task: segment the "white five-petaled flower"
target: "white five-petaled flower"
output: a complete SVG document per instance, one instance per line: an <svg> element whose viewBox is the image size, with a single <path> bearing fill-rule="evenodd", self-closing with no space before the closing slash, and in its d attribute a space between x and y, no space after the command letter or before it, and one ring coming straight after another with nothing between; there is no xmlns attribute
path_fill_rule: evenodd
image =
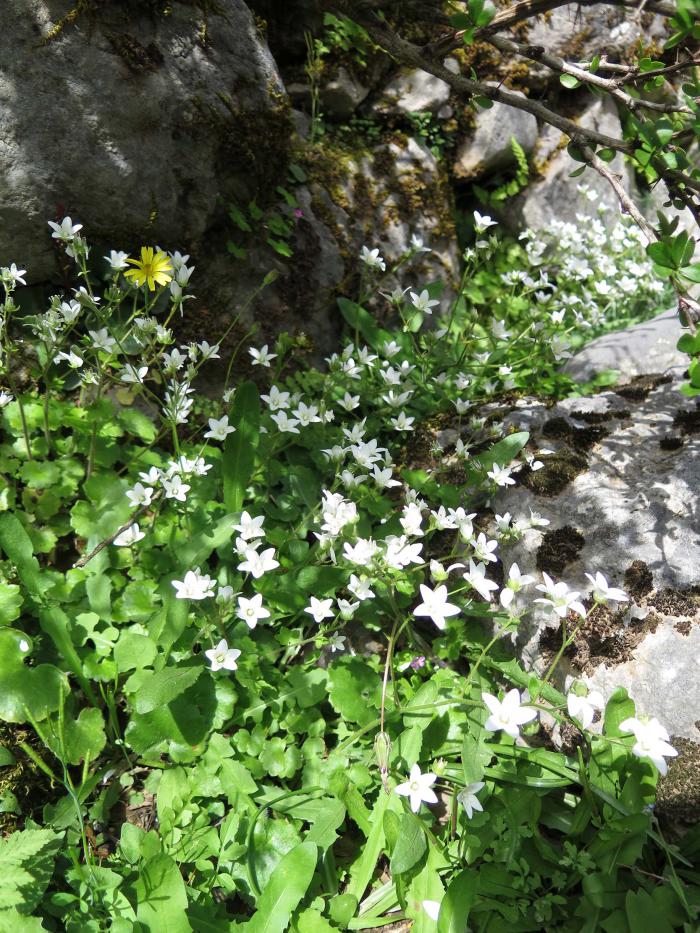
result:
<svg viewBox="0 0 700 933"><path fill-rule="evenodd" d="M252 517L247 511L243 511L238 524L232 525L233 529L239 532L241 538L245 540L251 540L256 538L263 537L265 533L263 528L264 516L260 516Z"/></svg>
<svg viewBox="0 0 700 933"><path fill-rule="evenodd" d="M116 546L129 546L143 539L145 536L144 532L140 531L138 523L133 523L116 537L112 543Z"/></svg>
<svg viewBox="0 0 700 933"><path fill-rule="evenodd" d="M73 224L71 219L68 215L59 223L49 221L48 225L53 229L52 238L68 242L72 241L74 237L83 226L82 224Z"/></svg>
<svg viewBox="0 0 700 933"><path fill-rule="evenodd" d="M71 349L68 353L61 351L56 354L53 359L54 364L62 361L66 361L70 367L76 369L82 367L83 363L83 359Z"/></svg>
<svg viewBox="0 0 700 933"><path fill-rule="evenodd" d="M585 618L586 612L585 608L578 598L580 594L576 591L570 591L567 584L562 581L555 583L547 573L543 573L544 584L537 584L536 589L546 594L546 598L538 598L533 601L550 606L554 614L565 619L570 609Z"/></svg>
<svg viewBox="0 0 700 933"><path fill-rule="evenodd" d="M228 424L228 416L224 415L221 419L208 418L209 430L204 435L204 437L219 441L225 441L228 435L235 432L236 429Z"/></svg>
<svg viewBox="0 0 700 933"><path fill-rule="evenodd" d="M223 669L231 671L238 669L236 661L241 654L240 650L229 647L226 639L221 639L216 646L206 651L205 654L210 663L210 669L214 672Z"/></svg>
<svg viewBox="0 0 700 933"><path fill-rule="evenodd" d="M493 695L482 691L482 698L490 713L484 725L486 731L497 731L502 730L515 739L519 737L519 727L537 717L537 710L530 707L521 706L523 701L517 689L512 689L505 696L502 701Z"/></svg>
<svg viewBox="0 0 700 933"><path fill-rule="evenodd" d="M428 616L440 630L446 627L446 618L457 615L460 611L459 607L448 602L448 591L445 585L438 586L434 591L427 586L420 584L420 591L422 602L414 610L414 616Z"/></svg>
<svg viewBox="0 0 700 933"><path fill-rule="evenodd" d="M202 574L198 567L193 570L187 571L183 581L172 580L172 584L176 590L176 598L183 599L201 600L210 597L214 597L214 581L207 574Z"/></svg>
<svg viewBox="0 0 700 933"><path fill-rule="evenodd" d="M126 495L132 507L149 506L153 498L154 490L150 487L145 487L142 483L138 482L132 488L126 491Z"/></svg>
<svg viewBox="0 0 700 933"><path fill-rule="evenodd" d="M110 267L113 272L119 272L125 270L128 266L127 260L128 258L128 252L114 250L112 249L109 256L102 257L109 263Z"/></svg>
<svg viewBox="0 0 700 933"><path fill-rule="evenodd" d="M390 419L392 426L398 431L408 431L412 430L415 419L414 417L408 417L402 410L397 417Z"/></svg>
<svg viewBox="0 0 700 933"><path fill-rule="evenodd" d="M164 476L161 480L164 492L165 498L182 502L186 502L186 493L190 490L191 486L183 482L182 478L179 474L175 474L170 478Z"/></svg>
<svg viewBox="0 0 700 933"><path fill-rule="evenodd" d="M602 694L598 691L590 691L587 696L580 696L574 693L567 694L567 710L570 716L578 721L581 725L583 729L588 729L593 722L596 709L601 710L605 707L605 702Z"/></svg>
<svg viewBox="0 0 700 933"><path fill-rule="evenodd" d="M239 619L246 622L250 629L255 628L259 620L270 616L270 612L262 606L263 595L258 593L249 599L241 596L237 599L238 607L236 613Z"/></svg>
<svg viewBox="0 0 700 933"><path fill-rule="evenodd" d="M319 625L325 618L332 618L334 614L332 607L333 600L331 598L321 599L311 596L310 599L310 605L303 610L313 617L315 622Z"/></svg>
<svg viewBox="0 0 700 933"><path fill-rule="evenodd" d="M483 807L476 794L485 786L485 782L474 782L465 786L457 795L457 801L464 807L467 817L471 819L474 811L478 811L483 812Z"/></svg>
<svg viewBox="0 0 700 933"><path fill-rule="evenodd" d="M490 227L496 225L497 222L487 215L481 215L476 209L473 213L475 229L478 234L485 232Z"/></svg>
<svg viewBox="0 0 700 933"><path fill-rule="evenodd" d="M491 470L487 472L487 476L500 487L504 487L508 485L514 485L515 481L511 476L511 471L509 467L502 467L497 464L494 464Z"/></svg>
<svg viewBox="0 0 700 933"><path fill-rule="evenodd" d="M8 279L14 284L19 283L26 286L26 282L23 277L27 271L26 269L19 269L14 261L8 269L3 269L2 271L7 274Z"/></svg>
<svg viewBox="0 0 700 933"><path fill-rule="evenodd" d="M475 564L470 558L469 570L463 574L464 579L481 595L484 600L490 601L492 592L498 589L498 584L486 577L486 566L482 563Z"/></svg>
<svg viewBox="0 0 700 933"><path fill-rule="evenodd" d="M279 431L282 432L301 434L297 426L299 422L294 418L289 418L285 410L279 410L270 416L275 423Z"/></svg>
<svg viewBox="0 0 700 933"><path fill-rule="evenodd" d="M621 731L634 733L636 741L632 748L633 754L638 757L650 759L663 777L667 774L668 766L665 757L675 757L679 754L669 743L669 736L667 731L655 717L648 721L643 721L635 717L631 717L621 722L619 727Z"/></svg>
<svg viewBox="0 0 700 933"><path fill-rule="evenodd" d="M384 259L380 256L378 248L370 250L368 247L363 245L361 249L360 258L363 263L370 269L378 269L382 271L386 271L386 264Z"/></svg>
<svg viewBox="0 0 700 933"><path fill-rule="evenodd" d="M593 586L593 597L596 602L605 603L609 601L618 602L624 602L628 601L628 597L624 590L610 586L605 577L601 572L597 572L594 576L588 573L585 574Z"/></svg>
<svg viewBox="0 0 700 933"><path fill-rule="evenodd" d="M266 343L259 349L253 348L249 348L249 353L252 358L253 365L259 365L268 368L270 367L270 362L278 355L270 352Z"/></svg>
<svg viewBox="0 0 700 933"><path fill-rule="evenodd" d="M238 565L237 569L244 572L248 572L256 579L261 578L266 572L274 569L279 566L279 562L274 558L274 548L269 548L259 554L254 548L250 547L243 552L244 560Z"/></svg>
<svg viewBox="0 0 700 933"><path fill-rule="evenodd" d="M431 299L428 290L424 289L420 293L410 292L410 296L411 302L416 310L428 315L432 315L432 309L440 304L439 300Z"/></svg>
<svg viewBox="0 0 700 933"><path fill-rule="evenodd" d="M532 575L522 574L517 563L513 563L510 568L508 579L505 586L501 591L499 598L503 607L507 609L511 604L516 593L526 586L535 582L535 578Z"/></svg>
<svg viewBox="0 0 700 933"><path fill-rule="evenodd" d="M414 764L411 769L408 781L399 785L395 789L395 793L409 798L411 810L416 814L419 810L422 802L433 804L437 803L438 799L432 787L438 777L433 773L422 773L418 764Z"/></svg>
<svg viewBox="0 0 700 933"><path fill-rule="evenodd" d="M334 653L338 651L343 651L345 647L346 637L335 633L329 637L328 646L331 652Z"/></svg>
<svg viewBox="0 0 700 933"><path fill-rule="evenodd" d="M101 328L96 331L89 330L88 334L91 340L92 348L96 350L102 350L108 353L112 352L117 343L116 339L111 336L106 328Z"/></svg>

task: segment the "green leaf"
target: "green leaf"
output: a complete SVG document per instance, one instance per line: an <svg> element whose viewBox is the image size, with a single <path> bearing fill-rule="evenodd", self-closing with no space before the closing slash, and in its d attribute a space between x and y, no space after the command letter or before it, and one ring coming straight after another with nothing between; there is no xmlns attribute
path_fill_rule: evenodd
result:
<svg viewBox="0 0 700 933"><path fill-rule="evenodd" d="M350 869L350 881L346 889L345 894L354 898L356 903L359 903L374 874L375 868L383 850L385 840L384 831L384 814L389 809L400 812L401 806L399 798L394 793L388 794L381 789L372 812L371 830L357 860L352 865Z"/></svg>
<svg viewBox="0 0 700 933"><path fill-rule="evenodd" d="M16 620L21 615L21 608L23 601L19 585L4 583L0 583L0 625L7 625Z"/></svg>
<svg viewBox="0 0 700 933"><path fill-rule="evenodd" d="M235 394L231 425L236 429L234 433L228 435L224 444L222 462L224 493L224 502L228 512L240 512L245 499L245 493L254 469L260 429L260 404L258 390L254 383L248 381L238 387Z"/></svg>
<svg viewBox="0 0 700 933"><path fill-rule="evenodd" d="M0 874L2 881L0 888L0 915L3 919L2 926L8 930L22 930L24 926L13 923L5 927L6 909L15 908L22 914L30 914L38 907L54 871L56 855L60 846L62 836L48 829L28 829L13 833L0 841Z"/></svg>
<svg viewBox="0 0 700 933"><path fill-rule="evenodd" d="M629 696L625 688L618 687L610 696L605 708L604 719L604 734L612 738L618 738L622 736L628 736L630 733L622 733L619 728L620 723L626 719L635 716L635 707L634 702Z"/></svg>
<svg viewBox="0 0 700 933"><path fill-rule="evenodd" d="M477 462L487 471L492 469L495 463L502 467L507 466L521 451L529 439L529 433L523 431L514 433L496 443L488 450L472 459Z"/></svg>
<svg viewBox="0 0 700 933"><path fill-rule="evenodd" d="M38 562L34 556L31 540L22 524L16 515L4 511L0 516L0 547L7 557L14 565L21 581L31 595L41 601L46 590L52 585L50 581L42 577Z"/></svg>
<svg viewBox="0 0 700 933"><path fill-rule="evenodd" d="M54 753L60 758L64 756L69 763L76 765L87 759L93 762L105 746L106 742L103 717L100 711L94 708L86 708L81 710L77 720L64 722L63 734L64 742L62 746L56 734L48 734L47 743Z"/></svg>
<svg viewBox="0 0 700 933"><path fill-rule="evenodd" d="M307 842L312 842L323 850L328 849L332 846L338 837L337 831L345 819L346 808L340 801L334 798L330 798L320 802L319 813L305 838Z"/></svg>
<svg viewBox="0 0 700 933"><path fill-rule="evenodd" d="M414 813L404 813L401 818L398 838L391 859L390 866L392 875L400 874L409 870L420 861L426 851L427 845L423 824Z"/></svg>
<svg viewBox="0 0 700 933"><path fill-rule="evenodd" d="M138 878L135 885L135 890L137 901L137 919L148 933L189 933L192 929L185 913L188 903L184 881L174 860L168 854L158 853L140 866Z"/></svg>
<svg viewBox="0 0 700 933"><path fill-rule="evenodd" d="M39 619L42 630L48 634L70 671L77 679L86 695L94 706L98 706L96 697L88 680L84 675L81 660L76 651L70 634L71 624L65 612L58 606L50 606L41 610L39 614Z"/></svg>
<svg viewBox="0 0 700 933"><path fill-rule="evenodd" d="M44 720L49 713L59 708L61 692L67 693L69 689L67 676L51 664L40 664L35 667L28 667L24 663L28 641L23 632L8 627L0 630L0 721L19 723L27 721L28 715L37 720Z"/></svg>
<svg viewBox="0 0 700 933"><path fill-rule="evenodd" d="M478 871L472 867L463 870L453 878L441 903L441 907L438 919L438 933L462 933L469 928L468 922L470 912L476 901L479 879Z"/></svg>
<svg viewBox="0 0 700 933"><path fill-rule="evenodd" d="M381 678L367 663L356 657L345 657L331 664L328 669L328 692L330 703L339 715L345 719L365 726L376 717L381 697Z"/></svg>
<svg viewBox="0 0 700 933"><path fill-rule="evenodd" d="M160 707L166 706L195 683L203 672L204 668L200 666L182 668L170 667L150 676L140 687L134 699L134 707L137 713L142 714L148 713Z"/></svg>
<svg viewBox="0 0 700 933"><path fill-rule="evenodd" d="M566 73L560 75L559 80L562 85L567 88L572 89L576 88L580 86L582 82L573 75Z"/></svg>
<svg viewBox="0 0 700 933"><path fill-rule="evenodd" d="M310 842L303 842L284 855L274 870L256 905L256 912L246 926L248 933L284 933L289 927L289 921L292 913L300 903L311 883L317 860L317 846Z"/></svg>

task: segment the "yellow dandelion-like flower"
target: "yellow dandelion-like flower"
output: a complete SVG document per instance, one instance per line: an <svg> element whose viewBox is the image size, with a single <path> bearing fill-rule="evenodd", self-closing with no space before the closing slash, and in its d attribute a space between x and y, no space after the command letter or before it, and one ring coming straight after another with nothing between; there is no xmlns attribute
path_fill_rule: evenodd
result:
<svg viewBox="0 0 700 933"><path fill-rule="evenodd" d="M169 257L162 251L155 252L152 247L141 247L141 260L128 258L127 262L136 267L128 270L123 275L132 279L137 286L148 284L149 290L154 291L157 285L163 286L168 284L172 279L173 268Z"/></svg>

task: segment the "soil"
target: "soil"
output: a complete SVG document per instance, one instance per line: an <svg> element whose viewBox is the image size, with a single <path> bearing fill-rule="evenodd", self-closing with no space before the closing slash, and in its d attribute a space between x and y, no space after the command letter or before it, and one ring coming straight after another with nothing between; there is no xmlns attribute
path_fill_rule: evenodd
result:
<svg viewBox="0 0 700 933"><path fill-rule="evenodd" d="M538 570L562 576L567 566L577 560L585 542L585 537L576 529L568 525L561 528L547 532L543 537L542 542L537 551L536 564Z"/></svg>
<svg viewBox="0 0 700 933"><path fill-rule="evenodd" d="M541 496L550 497L556 496L561 492L580 474L588 470L588 458L579 451L565 448L547 457L543 468L535 472L530 471L521 473L524 484L536 494Z"/></svg>
<svg viewBox="0 0 700 933"><path fill-rule="evenodd" d="M660 779L658 786L656 810L658 816L685 825L696 825L700 819L700 745L687 738L671 737L671 745L679 752L678 757L671 759L666 777Z"/></svg>
<svg viewBox="0 0 700 933"><path fill-rule="evenodd" d="M635 377L627 384L614 389L616 394L630 401L642 401L646 399L650 392L662 385L672 381L672 376L665 374L646 374Z"/></svg>
<svg viewBox="0 0 700 933"><path fill-rule="evenodd" d="M624 588L629 595L635 598L642 597L653 590L653 577L651 571L645 562L636 559L625 572L624 577Z"/></svg>
<svg viewBox="0 0 700 933"><path fill-rule="evenodd" d="M565 656L577 671L590 674L599 664L617 665L634 657L634 650L647 634L655 632L659 619L653 612L645 620L633 619L626 627L623 621L625 608L614 612L608 607L599 605L581 622L580 617L571 615L567 622L567 631L577 630L574 639L565 652ZM563 631L560 626L548 629L540 637L540 646L545 660L554 656L562 644Z"/></svg>

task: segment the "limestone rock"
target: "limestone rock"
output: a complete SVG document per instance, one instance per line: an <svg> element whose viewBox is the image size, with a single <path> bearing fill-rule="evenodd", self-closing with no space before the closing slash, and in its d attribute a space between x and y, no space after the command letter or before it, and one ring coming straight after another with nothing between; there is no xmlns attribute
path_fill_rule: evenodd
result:
<svg viewBox="0 0 700 933"><path fill-rule="evenodd" d="M679 382L668 376L640 376L628 385L587 399L571 398L550 408L533 401L507 416L507 424L530 430L535 446L553 449L556 453L541 458L547 466L498 496L492 507L500 514L527 515L530 507L550 520L549 528L528 531L521 540L503 549L503 564L518 563L522 571L538 576L542 569L588 598L592 588L584 573L602 571L610 584L625 589L633 601L618 612L594 610L565 659L566 681L582 676L607 695L617 684L626 687L636 702L639 713L657 716L671 734L698 741L700 734L696 723L700 706L700 597L695 589L700 581L700 537L694 503L700 478L700 409L678 392ZM562 641L547 609L537 605L519 633L517 649L527 664L543 671ZM563 466L575 465L567 480Z"/></svg>
<svg viewBox="0 0 700 933"><path fill-rule="evenodd" d="M451 93L449 85L444 81L419 69L404 69L394 76L385 87L372 107L376 113L398 113L407 114L415 112L438 111L447 103ZM447 59L444 66L458 74L459 64L453 59Z"/></svg>
<svg viewBox="0 0 700 933"><path fill-rule="evenodd" d="M339 120L347 120L367 96L369 92L369 88L360 83L345 67L340 66L335 76L323 86L320 97L323 113Z"/></svg>
<svg viewBox="0 0 700 933"><path fill-rule="evenodd" d="M609 183L589 168L582 176L571 178L571 174L580 164L573 161L566 150L567 138L556 129L548 127L541 135L534 149L532 162L541 177L531 182L524 191L510 204L507 219L511 226L541 229L548 226L554 218L563 221L575 221L578 214L592 216L601 212L616 220L620 210L619 201ZM586 108L576 121L581 125L618 139L622 138L621 124L614 105L607 99L597 99ZM623 176L629 190L633 190L634 182L619 154L610 164L613 171ZM590 199L580 193L579 188L583 183L591 192Z"/></svg>
<svg viewBox="0 0 700 933"><path fill-rule="evenodd" d="M58 27L73 5L63 0L6 0L5 39L13 54L5 59L0 80L0 189L0 262L17 261L35 283L48 280L59 271L46 222L67 214L80 221L94 246L132 249L145 241L169 248L188 248L202 237L219 209L219 197L252 196L286 161L286 148L291 129L283 87L274 62L243 0L230 0L223 15L210 11L206 42L201 39L201 10L195 5L176 3L166 16L131 6L127 16L118 4L100 4Z"/></svg>
<svg viewBox="0 0 700 933"><path fill-rule="evenodd" d="M620 371L622 381L626 381L633 377L652 372L663 372L675 368L682 370L688 366L688 356L675 348L682 331L677 311L674 307L649 320L619 331L604 335L590 342L564 365L563 370L578 382L590 381L598 372L614 368Z"/></svg>
<svg viewBox="0 0 700 933"><path fill-rule="evenodd" d="M490 173L495 173L515 164L511 141L514 137L527 154L531 153L537 140L538 132L537 119L531 114L496 102L490 109L480 110L477 115L475 129L473 135L462 142L458 150L454 167L454 172L457 177L467 179L478 179Z"/></svg>

